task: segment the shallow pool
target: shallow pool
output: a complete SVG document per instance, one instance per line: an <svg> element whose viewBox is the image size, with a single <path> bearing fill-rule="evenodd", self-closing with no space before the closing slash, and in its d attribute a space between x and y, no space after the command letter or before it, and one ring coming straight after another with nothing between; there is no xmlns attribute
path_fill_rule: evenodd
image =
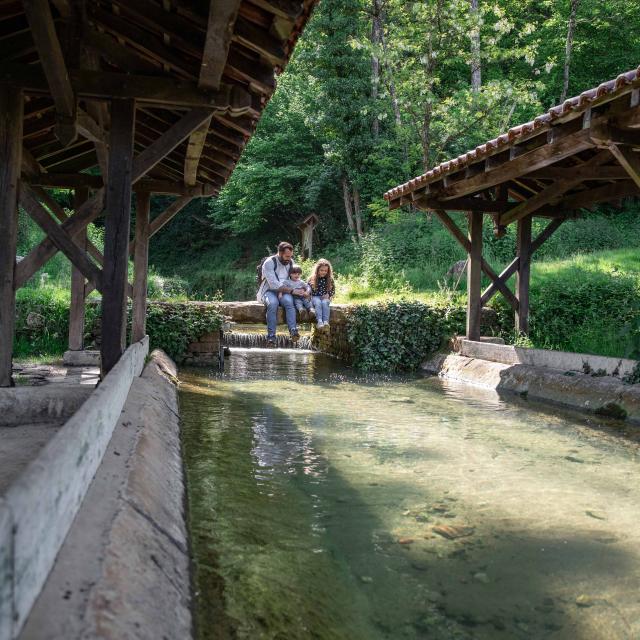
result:
<svg viewBox="0 0 640 640"><path fill-rule="evenodd" d="M297 351L234 350L223 374L190 369L181 371L180 397L188 480L195 574L197 620L200 638L331 639L559 638L597 640L640 637L640 514L638 446L633 434L621 435L615 426L521 402L503 402L494 394L425 378L360 377L322 356Z"/></svg>

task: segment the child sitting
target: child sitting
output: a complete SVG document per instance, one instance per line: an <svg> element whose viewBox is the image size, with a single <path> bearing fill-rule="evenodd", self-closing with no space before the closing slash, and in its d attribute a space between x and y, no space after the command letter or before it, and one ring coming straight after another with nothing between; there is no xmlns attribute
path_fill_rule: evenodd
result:
<svg viewBox="0 0 640 640"><path fill-rule="evenodd" d="M311 289L312 300L316 315L317 327L321 329L329 326L330 306L330 302L335 294L335 286L332 274L332 267L329 261L325 259L319 259L313 267L311 278L310 276L308 283Z"/></svg>
<svg viewBox="0 0 640 640"><path fill-rule="evenodd" d="M303 308L309 310L312 308L311 297L311 289L307 283L301 279L302 273L301 267L295 265L290 268L289 277L282 282L282 286L291 288L295 308L299 313ZM297 330L290 332L294 342L298 342L299 334ZM283 293L277 294L280 300L282 297Z"/></svg>

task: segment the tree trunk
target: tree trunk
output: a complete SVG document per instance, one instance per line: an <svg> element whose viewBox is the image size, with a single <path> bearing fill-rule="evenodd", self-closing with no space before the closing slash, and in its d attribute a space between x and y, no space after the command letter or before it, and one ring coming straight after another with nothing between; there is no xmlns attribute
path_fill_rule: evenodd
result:
<svg viewBox="0 0 640 640"><path fill-rule="evenodd" d="M378 53L382 38L381 0L373 0L373 11L371 37L371 41L373 52L371 63L372 68L371 83L371 95L373 107L372 133L375 139L379 134L379 123L376 104L379 94L380 72L380 61Z"/></svg>
<svg viewBox="0 0 640 640"><path fill-rule="evenodd" d="M354 185L352 189L353 191L353 201L355 217L356 229L357 235L359 239L363 237L363 228L361 211L360 202L360 196L358 187Z"/></svg>
<svg viewBox="0 0 640 640"><path fill-rule="evenodd" d="M350 232L355 242L357 236L353 213L350 188L346 175L342 178L343 194L345 211Z"/></svg>
<svg viewBox="0 0 640 640"><path fill-rule="evenodd" d="M481 87L481 62L480 55L481 51L480 30L479 0L470 0L470 15L472 23L472 29L470 33L471 45L471 88L474 93L479 92Z"/></svg>
<svg viewBox="0 0 640 640"><path fill-rule="evenodd" d="M577 13L580 2L580 0L570 0L570 14L568 24L565 53L565 58L563 76L563 86L560 101L561 104L566 100L569 86L570 68L570 64L577 18Z"/></svg>
<svg viewBox="0 0 640 640"><path fill-rule="evenodd" d="M429 170L430 166L430 152L431 140L430 129L432 110L431 104L427 104L425 107L425 111L423 119L421 134L421 138L423 158L423 168L425 172Z"/></svg>

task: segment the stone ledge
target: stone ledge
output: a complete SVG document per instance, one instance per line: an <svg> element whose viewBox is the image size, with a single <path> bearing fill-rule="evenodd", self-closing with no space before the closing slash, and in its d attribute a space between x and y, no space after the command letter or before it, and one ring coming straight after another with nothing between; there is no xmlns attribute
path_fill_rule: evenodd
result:
<svg viewBox="0 0 640 640"><path fill-rule="evenodd" d="M185 488L180 450L177 390L175 383L175 365L163 352L154 351L141 376L135 379L105 455L44 588L27 621L20 640L78 640L88 638L154 640L161 638L191 639L189 562L184 498Z"/></svg>
<svg viewBox="0 0 640 640"><path fill-rule="evenodd" d="M560 371L544 367L521 364L508 364L460 355L439 354L423 364L423 370L446 379L456 380L484 388L493 389L499 393L516 394L534 400L542 401L608 417L623 419L635 424L640 424L640 385L627 385L622 383L620 379L610 376L595 377L581 373L571 372L571 375Z"/></svg>

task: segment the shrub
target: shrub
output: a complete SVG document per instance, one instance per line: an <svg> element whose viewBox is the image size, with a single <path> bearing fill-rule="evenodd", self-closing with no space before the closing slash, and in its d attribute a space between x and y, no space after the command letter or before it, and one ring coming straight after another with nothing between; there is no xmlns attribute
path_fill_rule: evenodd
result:
<svg viewBox="0 0 640 640"><path fill-rule="evenodd" d="M440 347L444 339L460 329L460 319L464 317L464 310L457 307L437 307L414 301L399 301L356 306L347 311L347 329L349 342L352 349L354 366L364 371L375 371L394 372L415 370L425 358Z"/></svg>
<svg viewBox="0 0 640 640"><path fill-rule="evenodd" d="M147 315L147 332L150 338L150 348L162 348L167 354L177 361L181 361L185 354L188 344L197 340L204 335L220 329L224 319L222 315L214 306L190 303L149 303Z"/></svg>

